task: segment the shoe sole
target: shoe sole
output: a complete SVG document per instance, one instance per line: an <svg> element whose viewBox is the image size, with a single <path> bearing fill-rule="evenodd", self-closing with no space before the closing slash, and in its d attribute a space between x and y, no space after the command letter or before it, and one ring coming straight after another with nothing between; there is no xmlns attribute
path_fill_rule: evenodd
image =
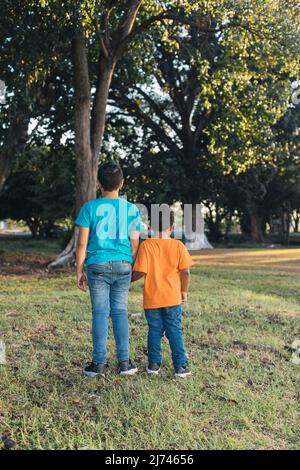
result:
<svg viewBox="0 0 300 470"><path fill-rule="evenodd" d="M155 370L156 371L146 368L146 372L149 374L155 375L159 375L161 369Z"/></svg>
<svg viewBox="0 0 300 470"><path fill-rule="evenodd" d="M175 377L184 378L191 376L192 374L190 371L189 373L181 374L176 374L175 372Z"/></svg>
<svg viewBox="0 0 300 470"><path fill-rule="evenodd" d="M105 377L105 374L103 374L92 372L83 371L83 375L90 378L93 378L97 376Z"/></svg>
<svg viewBox="0 0 300 470"><path fill-rule="evenodd" d="M127 371L121 371L120 370L119 375L126 376L130 376L134 375L138 372L138 368L133 368L135 369L131 369Z"/></svg>

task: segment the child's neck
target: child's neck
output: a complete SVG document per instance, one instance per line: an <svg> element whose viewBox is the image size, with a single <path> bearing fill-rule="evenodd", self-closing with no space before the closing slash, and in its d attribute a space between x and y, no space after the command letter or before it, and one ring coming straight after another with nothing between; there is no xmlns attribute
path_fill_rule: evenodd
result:
<svg viewBox="0 0 300 470"><path fill-rule="evenodd" d="M170 238L171 233L169 231L167 232L156 232L156 238Z"/></svg>
<svg viewBox="0 0 300 470"><path fill-rule="evenodd" d="M102 198L118 199L119 197L119 190L115 190L113 191L103 191L101 192Z"/></svg>

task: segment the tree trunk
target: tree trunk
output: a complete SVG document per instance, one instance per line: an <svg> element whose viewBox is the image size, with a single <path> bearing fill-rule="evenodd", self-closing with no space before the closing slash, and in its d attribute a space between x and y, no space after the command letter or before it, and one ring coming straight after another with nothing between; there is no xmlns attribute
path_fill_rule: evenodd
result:
<svg viewBox="0 0 300 470"><path fill-rule="evenodd" d="M282 210L281 223L281 243L284 245L289 245L290 239L290 231L291 217L290 212L286 209L285 208Z"/></svg>
<svg viewBox="0 0 300 470"><path fill-rule="evenodd" d="M26 219L25 221L31 231L32 239L36 240L40 238L40 234L41 224L39 220L31 218L32 219Z"/></svg>
<svg viewBox="0 0 300 470"><path fill-rule="evenodd" d="M299 233L300 217L300 213L297 209L295 212L295 215L293 217L293 229L294 233Z"/></svg>
<svg viewBox="0 0 300 470"><path fill-rule="evenodd" d="M252 210L249 216L250 220L250 233L252 240L258 243L262 243L264 241L263 228L263 218L256 212L258 211Z"/></svg>
<svg viewBox="0 0 300 470"><path fill-rule="evenodd" d="M229 240L229 236L232 226L232 214L230 213L226 216L225 221L226 226L225 230L225 234L224 237L227 242Z"/></svg>
<svg viewBox="0 0 300 470"><path fill-rule="evenodd" d="M94 167L97 173L99 156L101 149L105 127L106 115L106 111L109 92L116 63L113 59L107 59L102 56L99 65L99 74L92 113L91 130L91 143Z"/></svg>
<svg viewBox="0 0 300 470"><path fill-rule="evenodd" d="M8 177L10 173L10 159L7 153L1 153L0 156L0 192L1 192Z"/></svg>
<svg viewBox="0 0 300 470"><path fill-rule="evenodd" d="M91 148L90 125L90 84L86 46L86 42L83 33L78 35L73 39L72 46L72 57L74 72L75 108L74 112L75 116L75 148L76 170L76 216L83 203L96 197L96 185Z"/></svg>
<svg viewBox="0 0 300 470"><path fill-rule="evenodd" d="M78 227L75 227L72 237L64 250L60 253L59 257L48 265L48 268L57 268L62 267L67 265L72 266L74 265L75 261L75 251L78 235L78 231L79 233Z"/></svg>

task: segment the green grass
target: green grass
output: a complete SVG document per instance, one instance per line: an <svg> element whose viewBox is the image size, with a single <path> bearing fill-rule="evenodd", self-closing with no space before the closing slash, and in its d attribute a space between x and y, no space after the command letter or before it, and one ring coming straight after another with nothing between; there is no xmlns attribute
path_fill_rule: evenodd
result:
<svg viewBox="0 0 300 470"><path fill-rule="evenodd" d="M54 256L61 251L61 240L35 240L26 237L22 238L12 239L5 238L0 237L0 252L30 254L46 256Z"/></svg>
<svg viewBox="0 0 300 470"><path fill-rule="evenodd" d="M81 374L81 369L91 355L89 296L76 290L73 275L60 273L55 276L8 276L0 278L0 329L7 348L7 366L0 366L0 433L9 435L22 449L299 449L300 368L289 361L291 354L284 348L299 336L300 295L299 291L300 271L249 265L245 261L237 266L215 266L200 257L200 266L193 269L189 303L185 310L183 325L193 376L185 380L174 379L167 343L164 349L164 367L159 377L148 377L143 371L146 364L146 326L142 311L142 285L135 285L130 297L131 354L141 370L139 375L126 379L117 376L112 335L109 340L110 370L106 379L86 379Z"/></svg>

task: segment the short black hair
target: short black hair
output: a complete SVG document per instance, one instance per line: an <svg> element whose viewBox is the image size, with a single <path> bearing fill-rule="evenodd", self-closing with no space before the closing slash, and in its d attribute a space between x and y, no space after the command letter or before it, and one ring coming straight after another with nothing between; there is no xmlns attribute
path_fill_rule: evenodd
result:
<svg viewBox="0 0 300 470"><path fill-rule="evenodd" d="M151 213L151 228L156 232L163 232L167 230L174 225L175 219L175 215L174 211L170 209L170 208L167 204L163 204L158 207L154 208L154 209Z"/></svg>
<svg viewBox="0 0 300 470"><path fill-rule="evenodd" d="M98 171L98 180L102 187L106 191L112 191L118 189L123 179L123 172L120 166L116 162L110 161L112 162L107 162L100 165Z"/></svg>

